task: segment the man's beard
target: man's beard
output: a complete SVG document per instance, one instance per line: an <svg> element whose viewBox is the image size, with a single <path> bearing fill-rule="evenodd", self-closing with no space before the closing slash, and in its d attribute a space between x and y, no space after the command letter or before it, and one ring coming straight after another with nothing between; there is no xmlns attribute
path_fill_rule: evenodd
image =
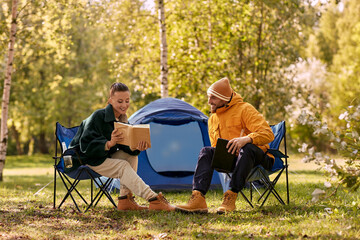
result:
<svg viewBox="0 0 360 240"><path fill-rule="evenodd" d="M214 113L216 112L216 110L225 106L225 104L221 106L212 105L210 105L211 109L211 112ZM214 108L212 107L214 106Z"/></svg>

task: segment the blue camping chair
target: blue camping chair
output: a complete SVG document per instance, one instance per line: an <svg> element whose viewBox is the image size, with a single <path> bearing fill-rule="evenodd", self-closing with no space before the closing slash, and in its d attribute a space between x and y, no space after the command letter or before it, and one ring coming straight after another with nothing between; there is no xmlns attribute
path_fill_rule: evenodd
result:
<svg viewBox="0 0 360 240"><path fill-rule="evenodd" d="M266 170L260 165L254 167L247 178L246 182L249 183L250 189L250 201L242 191L238 192L249 204L253 208L252 200L253 196L253 189L257 190L260 194L260 197L258 198L258 202L262 201L260 207L262 207L268 198L270 194L273 194L276 199L282 204L285 205L285 203L277 191L276 192L275 186L285 169L286 180L287 200L287 204L289 204L289 192L288 175L288 171L286 139L286 133L285 120L279 123L271 126L273 132L275 137L273 141L269 144L270 148L269 147L268 152L275 156L275 160L274 165L270 171ZM224 191L228 190L229 186L231 175L222 173L222 180ZM260 180L264 185L265 189L261 194L258 190L254 184ZM280 144L283 140L285 154L279 150ZM269 176L276 173L278 173L272 181Z"/></svg>
<svg viewBox="0 0 360 240"><path fill-rule="evenodd" d="M66 128L57 122L56 125L56 129L55 133L56 137L54 162L54 202L53 207L56 208L56 180L58 173L67 191L66 195L64 197L58 207L59 209L69 196L80 213L81 211L73 195L75 192L86 205L85 213L90 207L98 205L97 204L104 194L116 209L116 205L112 198L110 194L107 190L111 184L113 180L112 178L109 178L104 181L100 178L101 176L86 165L81 165L75 170L69 172L65 171L64 163L63 154L68 148L71 141L77 132L79 127ZM91 180L90 184L91 186L91 199L89 204L76 187L77 187L81 180ZM94 193L93 188L94 182L99 188L94 198ZM61 152L59 152L58 147L58 142L60 145Z"/></svg>

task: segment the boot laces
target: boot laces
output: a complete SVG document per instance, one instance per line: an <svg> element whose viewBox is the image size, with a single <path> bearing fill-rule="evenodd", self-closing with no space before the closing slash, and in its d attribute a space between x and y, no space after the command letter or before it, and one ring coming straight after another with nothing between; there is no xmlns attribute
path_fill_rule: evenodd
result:
<svg viewBox="0 0 360 240"><path fill-rule="evenodd" d="M196 195L192 194L188 202L188 204L191 204L194 200L195 202L195 196Z"/></svg>
<svg viewBox="0 0 360 240"><path fill-rule="evenodd" d="M167 204L169 204L168 200L162 195L161 196L159 199L161 201Z"/></svg>
<svg viewBox="0 0 360 240"><path fill-rule="evenodd" d="M224 205L228 205L228 204L232 203L232 199L229 193L228 195L227 192L224 196L224 200L223 203Z"/></svg>
<svg viewBox="0 0 360 240"><path fill-rule="evenodd" d="M135 196L133 196L129 198L130 201L136 204L137 204L135 200Z"/></svg>

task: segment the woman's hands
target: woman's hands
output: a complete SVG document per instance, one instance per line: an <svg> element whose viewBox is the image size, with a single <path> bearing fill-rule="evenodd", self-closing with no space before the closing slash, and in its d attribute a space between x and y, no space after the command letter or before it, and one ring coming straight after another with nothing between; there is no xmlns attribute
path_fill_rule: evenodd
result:
<svg viewBox="0 0 360 240"><path fill-rule="evenodd" d="M139 143L136 149L142 151L143 151L149 148L149 146L147 142L146 141L143 141L139 142Z"/></svg>
<svg viewBox="0 0 360 240"><path fill-rule="evenodd" d="M109 149L117 144L117 142L119 142L123 140L124 139L123 132L122 132L118 129L114 129L111 135L111 140L106 142L107 149ZM143 151L149 148L149 144L145 141L141 141L135 149L129 148L133 151L136 150Z"/></svg>
<svg viewBox="0 0 360 240"><path fill-rule="evenodd" d="M111 140L106 143L106 145L108 148L109 149L114 146L117 144L115 143L122 141L124 139L123 134L124 133L118 130L119 129L114 129L111 134Z"/></svg>

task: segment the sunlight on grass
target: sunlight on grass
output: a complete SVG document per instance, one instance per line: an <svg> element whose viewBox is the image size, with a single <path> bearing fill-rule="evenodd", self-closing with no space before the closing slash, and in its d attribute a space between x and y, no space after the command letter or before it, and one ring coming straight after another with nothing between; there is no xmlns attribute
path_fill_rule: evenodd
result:
<svg viewBox="0 0 360 240"><path fill-rule="evenodd" d="M52 166L54 163L54 159L53 161L52 156L48 155L36 154L37 155L28 156L24 155L12 156L7 156L6 159L5 165L5 169L22 168L44 168Z"/></svg>
<svg viewBox="0 0 360 240"><path fill-rule="evenodd" d="M335 197L327 198L315 203L311 201L311 192L316 188L324 188L323 183L325 179L317 165L308 165L301 162L301 158L297 156L289 160L290 205L283 206L271 195L263 208L256 207L253 209L239 196L236 202L237 211L221 215L216 214L216 208L222 203L223 190L211 190L206 196L209 214L184 214L176 212L123 212L115 211L107 199L103 198L96 207L85 213L78 213L69 197L61 209L53 209L53 171L51 158L44 156L39 159L15 157L17 163L7 165L3 182L0 183L0 239L176 239L328 239L357 239L360 234L360 221L358 217L360 212L360 200L359 193L346 193L342 191L338 191ZM188 191L165 191L164 195L173 204L182 204L187 202L192 193ZM58 204L67 191L60 183L60 177L58 179L56 203ZM285 200L286 196L285 174L277 184L277 189ZM79 183L79 190L84 193L84 197L88 200L90 189L89 181ZM74 198L79 202L82 209L86 206L75 193ZM145 205L149 204L144 200L136 196L136 202ZM114 192L113 197L116 201L117 196ZM331 188L327 192L332 192L335 188ZM250 192L245 190L245 195Z"/></svg>
<svg viewBox="0 0 360 240"><path fill-rule="evenodd" d="M54 173L54 169L53 167L49 167L47 168L13 168L9 169L5 168L4 171L4 175L6 176L10 176L33 175L51 175Z"/></svg>

